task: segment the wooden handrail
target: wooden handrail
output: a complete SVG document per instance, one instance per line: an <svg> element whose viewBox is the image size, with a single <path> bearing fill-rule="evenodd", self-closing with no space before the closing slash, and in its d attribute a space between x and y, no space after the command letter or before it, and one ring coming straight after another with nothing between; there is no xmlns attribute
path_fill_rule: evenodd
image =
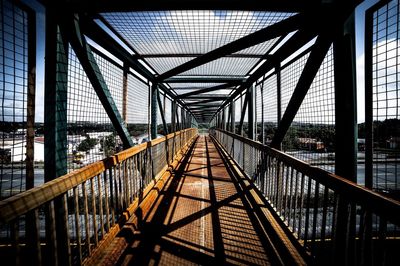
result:
<svg viewBox="0 0 400 266"><path fill-rule="evenodd" d="M350 201L363 205L376 213L385 216L390 221L400 226L400 202L396 200L359 185L340 176L328 172L320 168L313 166L283 152L260 143L224 130L215 129L231 137L249 145L254 148L265 152L280 161L292 166L319 183L331 189L340 194Z"/></svg>
<svg viewBox="0 0 400 266"><path fill-rule="evenodd" d="M53 180L45 183L42 185L28 190L8 198L0 201L0 221L6 223L28 212L37 208L42 205L63 194L74 187L111 168L131 157L146 149L157 145L190 130L196 130L191 128L170 134L164 137L147 142L131 148L127 149L107 158L76 170Z"/></svg>

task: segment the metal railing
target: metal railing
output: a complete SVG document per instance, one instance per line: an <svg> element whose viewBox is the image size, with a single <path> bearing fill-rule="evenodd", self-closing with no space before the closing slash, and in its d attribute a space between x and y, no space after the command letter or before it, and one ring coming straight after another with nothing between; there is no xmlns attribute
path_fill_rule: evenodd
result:
<svg viewBox="0 0 400 266"><path fill-rule="evenodd" d="M130 148L101 161L92 164L22 193L9 198L0 202L0 253L3 262L8 262L14 264L65 265L77 265L84 264L86 259L91 256L100 245L117 234L121 225L132 213L134 208L144 199L158 179L163 175L172 162L184 153L197 134L197 129L186 129L152 141Z"/></svg>
<svg viewBox="0 0 400 266"><path fill-rule="evenodd" d="M253 182L268 202L283 227L301 250L313 261L318 264L377 265L391 265L396 264L400 241L400 202L388 198L331 173L303 162L280 151L230 132L215 130L212 134L220 143Z"/></svg>

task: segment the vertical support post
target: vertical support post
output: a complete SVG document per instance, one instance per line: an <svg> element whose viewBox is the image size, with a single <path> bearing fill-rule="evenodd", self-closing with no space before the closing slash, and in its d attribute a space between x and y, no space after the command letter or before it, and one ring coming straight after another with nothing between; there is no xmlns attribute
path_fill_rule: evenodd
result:
<svg viewBox="0 0 400 266"><path fill-rule="evenodd" d="M31 9L27 10L28 18L28 80L27 103L27 122L26 145L26 190L34 187L34 148L35 126L35 98L36 82L35 84L36 76L36 17L34 12Z"/></svg>
<svg viewBox="0 0 400 266"><path fill-rule="evenodd" d="M248 98L248 93L245 93L245 98L243 101L243 95L241 98L241 118L239 123L238 134L240 134L242 136L244 135L243 128L243 124L245 115L247 108Z"/></svg>
<svg viewBox="0 0 400 266"><path fill-rule="evenodd" d="M265 127L264 118L265 120L264 113L264 79L266 77L263 77L263 78L260 89L261 99L261 133L261 143L264 144L265 144Z"/></svg>
<svg viewBox="0 0 400 266"><path fill-rule="evenodd" d="M365 80L365 187L372 189L373 185L373 82L372 84L373 76L372 77L373 69L373 10L369 9L365 15L365 44L364 50Z"/></svg>
<svg viewBox="0 0 400 266"><path fill-rule="evenodd" d="M127 121L127 100L128 82L128 77L129 67L126 62L124 62L123 69L123 94L122 117L126 125Z"/></svg>
<svg viewBox="0 0 400 266"><path fill-rule="evenodd" d="M235 102L232 100L230 104L231 121L230 124L230 131L233 133L235 133Z"/></svg>
<svg viewBox="0 0 400 266"><path fill-rule="evenodd" d="M248 95L248 138L254 140L255 136L254 131L254 85L251 85L248 89L247 91Z"/></svg>
<svg viewBox="0 0 400 266"><path fill-rule="evenodd" d="M186 126L186 118L185 113L183 108L181 108L181 129L184 129Z"/></svg>
<svg viewBox="0 0 400 266"><path fill-rule="evenodd" d="M60 30L57 18L58 11L48 9L46 12L46 49L45 54L46 58L45 73L45 111L44 126L46 134L45 137L45 182L50 181L67 173L67 90L68 68L68 44L64 35ZM61 196L55 200L55 220L57 240L57 245L56 250L49 250L49 255L55 256L50 260L68 265L71 264L69 248L68 231L65 227L65 219L64 198ZM51 227L51 215L47 214L47 228Z"/></svg>
<svg viewBox="0 0 400 266"><path fill-rule="evenodd" d="M222 113L222 130L226 130L226 108L223 108Z"/></svg>
<svg viewBox="0 0 400 266"><path fill-rule="evenodd" d="M351 15L344 25L343 31L338 34L334 42L335 85L335 110L336 142L335 173L349 180L356 182L357 170L357 128L356 105L355 47L354 42L355 38L354 29L354 15ZM355 217L352 210L344 196L340 194L337 206L337 211L334 241L334 254L335 264L346 265L355 263L354 258L354 245L355 225L354 223Z"/></svg>
<svg viewBox="0 0 400 266"><path fill-rule="evenodd" d="M157 102L158 84L156 83L152 83L151 90L151 139L156 139L157 137L157 106L158 100Z"/></svg>
<svg viewBox="0 0 400 266"><path fill-rule="evenodd" d="M26 150L26 190L30 189L34 187L34 148L35 126L35 111L36 71L36 15L34 11L28 8L27 7L28 23L28 80L27 103L27 117ZM37 210L26 213L26 232L28 252L29 256L32 260L32 264L37 265L41 265L42 263L39 228L38 214Z"/></svg>
<svg viewBox="0 0 400 266"><path fill-rule="evenodd" d="M172 127L171 132L176 132L176 102L177 101L173 100L171 106L171 123Z"/></svg>

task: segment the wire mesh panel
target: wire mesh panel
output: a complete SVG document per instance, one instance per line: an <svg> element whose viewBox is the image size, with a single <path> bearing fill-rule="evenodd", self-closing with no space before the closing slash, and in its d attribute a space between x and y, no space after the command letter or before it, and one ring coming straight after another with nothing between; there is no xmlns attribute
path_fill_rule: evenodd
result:
<svg viewBox="0 0 400 266"><path fill-rule="evenodd" d="M181 108L178 104L176 110L176 113L177 111L176 116L177 122L179 122L179 128L178 126L177 130L183 129L182 124Z"/></svg>
<svg viewBox="0 0 400 266"><path fill-rule="evenodd" d="M317 73L310 88L299 109L287 133L283 142L283 150L292 155L310 164L315 165L331 172L334 172L335 155L334 151L335 135L335 108L333 58L333 48L331 47L328 52ZM288 88L286 87L285 105L287 105L287 96Z"/></svg>
<svg viewBox="0 0 400 266"><path fill-rule="evenodd" d="M400 91L399 57L400 51L399 36L400 30L399 23L399 1L397 0L388 3L373 13L373 36L372 43L373 69L372 78L373 124L373 185L376 189L385 191L398 193L400 189Z"/></svg>
<svg viewBox="0 0 400 266"><path fill-rule="evenodd" d="M127 107L127 122L129 131L132 137L134 142L138 144L145 142L149 140L149 130L148 126L149 122L149 86L139 79L129 73L128 78Z"/></svg>
<svg viewBox="0 0 400 266"><path fill-rule="evenodd" d="M255 94L255 119L254 117L256 124L256 140L261 141L262 141L262 124L261 122L263 118L263 98L262 100L263 93L262 86L258 85L258 87L256 84L254 92Z"/></svg>
<svg viewBox="0 0 400 266"><path fill-rule="evenodd" d="M112 13L101 14L108 22L117 31L141 54L203 54L242 37L280 21L292 15L291 13L258 12L238 11L181 10L177 11L172 11Z"/></svg>
<svg viewBox="0 0 400 266"><path fill-rule="evenodd" d="M170 70L176 67L193 59L195 58L193 57L152 57L150 58L146 58L146 60L154 69L156 71L161 74Z"/></svg>
<svg viewBox="0 0 400 266"><path fill-rule="evenodd" d="M189 70L184 72L179 75L198 75L202 76L203 75L232 76L242 75L243 76L247 74L251 69L259 60L258 58L245 58L223 57L225 58L220 58L211 62Z"/></svg>
<svg viewBox="0 0 400 266"><path fill-rule="evenodd" d="M25 166L26 152L27 122L27 101L28 71L27 67L28 57L28 16L26 12L16 5L8 1L0 1L0 85L0 92L2 99L0 103L0 134L2 138L0 145L0 198L5 198L25 190L25 177L26 171ZM43 149L43 142L41 141L37 150ZM44 158L36 158L40 161ZM36 172L44 172L41 169Z"/></svg>
<svg viewBox="0 0 400 266"><path fill-rule="evenodd" d="M270 143L277 127L278 112L277 85L277 78L275 74L263 82L263 101L264 123L264 129L265 139L264 137L266 143Z"/></svg>
<svg viewBox="0 0 400 266"><path fill-rule="evenodd" d="M116 133L107 114L104 109L98 97L73 50L70 47L69 52L68 79L68 108L67 112L68 126L68 170L70 171L104 158L109 156L122 149L122 143ZM122 113L122 90L123 72L120 68L99 55L95 53L94 55L110 92L119 111Z"/></svg>
<svg viewBox="0 0 400 266"><path fill-rule="evenodd" d="M309 52L288 65L283 67L281 71L281 111L283 115L284 113L296 86L309 55Z"/></svg>

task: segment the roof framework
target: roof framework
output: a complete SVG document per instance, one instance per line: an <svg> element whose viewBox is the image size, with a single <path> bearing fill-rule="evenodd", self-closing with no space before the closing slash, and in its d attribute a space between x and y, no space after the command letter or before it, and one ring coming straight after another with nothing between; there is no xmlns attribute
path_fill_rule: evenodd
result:
<svg viewBox="0 0 400 266"><path fill-rule="evenodd" d="M338 20L332 7L337 10L344 4L339 1L298 1L284 0L263 2L265 1L232 1L220 0L190 1L190 8L187 1L171 0L130 4L125 1L98 1L94 4L90 1L80 1L70 0L65 3L73 13L86 14L80 18L84 34L123 61L151 82L159 85L160 89L199 119L211 118L263 75L292 54L312 40L331 25L333 20ZM206 110L207 116L201 113ZM51 0L46 5L51 6ZM214 108L208 108L210 103Z"/></svg>

